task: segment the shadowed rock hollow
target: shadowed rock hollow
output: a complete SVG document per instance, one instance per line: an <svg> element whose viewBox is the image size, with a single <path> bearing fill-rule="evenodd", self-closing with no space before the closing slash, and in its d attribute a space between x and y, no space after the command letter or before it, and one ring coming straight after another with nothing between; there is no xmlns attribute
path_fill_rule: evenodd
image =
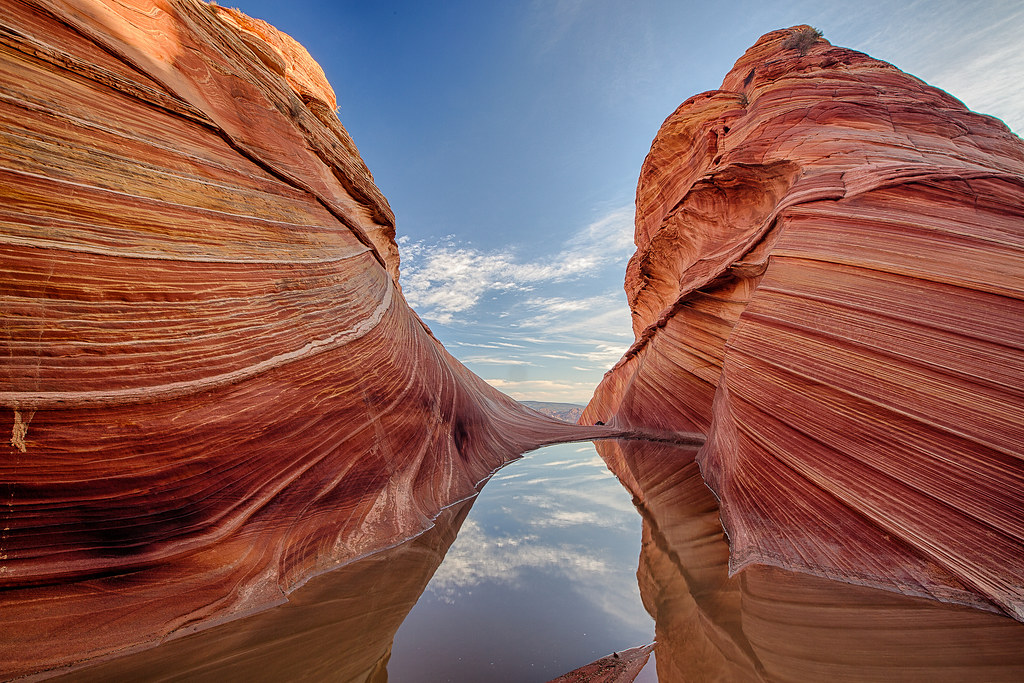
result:
<svg viewBox="0 0 1024 683"><path fill-rule="evenodd" d="M1024 267L1024 144L998 120L968 111L958 100L883 62L812 36L803 47L789 47L792 36L810 28L769 32L740 58L719 89L689 98L665 121L641 170L636 199L636 253L628 265L626 284L637 342L605 377L581 420L585 423L705 432L709 439L696 458L722 505L722 518L731 543L731 571L762 563L1024 617Z"/></svg>
<svg viewBox="0 0 1024 683"><path fill-rule="evenodd" d="M335 96L316 63L294 40L238 12L190 0L119 3L12 0L0 16L0 185L0 293L2 354L0 396L7 431L0 463L0 622L0 675L10 676L77 663L177 635L273 604L312 575L420 532L442 508L464 498L501 463L540 444L610 433L561 423L524 409L465 369L442 348L402 298L393 216L337 116Z"/></svg>

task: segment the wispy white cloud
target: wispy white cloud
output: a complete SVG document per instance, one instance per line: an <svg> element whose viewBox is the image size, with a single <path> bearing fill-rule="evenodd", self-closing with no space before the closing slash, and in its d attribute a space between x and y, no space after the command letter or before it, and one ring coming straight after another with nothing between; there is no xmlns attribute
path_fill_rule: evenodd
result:
<svg viewBox="0 0 1024 683"><path fill-rule="evenodd" d="M531 330L543 330L549 339L565 336L579 339L581 332L599 331L604 338L620 338L624 342L618 346L623 352L633 338L630 313L622 291L606 291L597 296L575 300L557 296L541 297L531 297L522 304L523 315L517 321L519 328ZM604 343L603 339L592 343Z"/></svg>
<svg viewBox="0 0 1024 683"><path fill-rule="evenodd" d="M521 380L492 378L484 380L494 387L518 400L538 400L543 401L585 403L589 400L594 388L594 383L589 381L553 380Z"/></svg>
<svg viewBox="0 0 1024 683"><path fill-rule="evenodd" d="M573 299L557 296L548 297L532 297L524 301L525 305L545 312L555 314L569 312L590 311L607 305L607 297L598 296L581 299Z"/></svg>
<svg viewBox="0 0 1024 683"><path fill-rule="evenodd" d="M549 339L544 339L536 337L527 336L522 336L518 337L519 340L525 343L544 345L550 344L551 340Z"/></svg>
<svg viewBox="0 0 1024 683"><path fill-rule="evenodd" d="M578 352L566 351L565 354L571 358L576 358L602 364L617 361L627 349L629 345L606 343L608 342L594 342L594 351Z"/></svg>
<svg viewBox="0 0 1024 683"><path fill-rule="evenodd" d="M488 365L507 365L530 366L536 367L535 363L526 360L509 358L504 358L481 356L469 356L461 359L466 363L474 363Z"/></svg>
<svg viewBox="0 0 1024 683"><path fill-rule="evenodd" d="M633 242L634 226L634 207L630 205L609 211L606 215L577 232L568 242L570 253L595 255L603 253L609 255L631 254L635 247Z"/></svg>
<svg viewBox="0 0 1024 683"><path fill-rule="evenodd" d="M506 349L525 349L526 345L501 342L483 343L479 343L460 341L451 342L455 346L473 348L477 348L497 350Z"/></svg>
<svg viewBox="0 0 1024 683"><path fill-rule="evenodd" d="M529 290L532 283L552 277L551 270L529 264L517 264L511 251L482 252L473 248L460 246L450 236L442 243L430 244L420 241L414 242L403 236L397 239L402 258L403 270L401 281L406 300L426 319L448 325L455 319L453 315L473 309L485 294L496 291Z"/></svg>
<svg viewBox="0 0 1024 683"><path fill-rule="evenodd" d="M439 242L413 241L403 236L398 239L403 264L401 281L406 299L426 320L447 324L455 323L457 314L469 312L478 306L485 296L496 293L531 292L541 285L563 283L591 276L599 269L614 263L624 265L625 258L632 252L632 207L622 207L614 210L580 230L564 243L561 249L545 260L530 262L521 260L513 247L487 251L461 244L450 236ZM568 299L544 298L536 297L531 305L553 313L580 309Z"/></svg>
<svg viewBox="0 0 1024 683"><path fill-rule="evenodd" d="M642 609L635 578L636 555L612 550L623 547L620 539L636 537L640 521L629 497L591 446L562 445L534 453L502 470L488 483L427 589L440 602L454 604L466 599L472 600L490 585L510 586L527 591L540 574L558 581L568 580L570 589L589 604L603 611L608 618L631 627L645 628L650 619ZM483 510L486 523L477 522Z"/></svg>
<svg viewBox="0 0 1024 683"><path fill-rule="evenodd" d="M1020 36L1024 28L1024 8L1018 0L987 0L983 3L943 2L914 2L893 6L891 20L880 24L859 25L857 13L851 15L845 3L833 3L834 10L842 13L848 23L842 28L872 32L855 43L859 49L891 62L901 69L919 76L931 84L948 91L974 110L999 117L1019 135L1024 133L1024 90L1019 85L1024 70L1024 50L1020 49ZM914 40L906 40L905 27L913 25Z"/></svg>

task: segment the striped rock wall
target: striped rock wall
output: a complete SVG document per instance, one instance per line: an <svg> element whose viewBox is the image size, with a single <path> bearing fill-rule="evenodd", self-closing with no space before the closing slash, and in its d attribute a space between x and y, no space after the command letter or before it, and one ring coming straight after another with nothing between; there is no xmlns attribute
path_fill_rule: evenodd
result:
<svg viewBox="0 0 1024 683"><path fill-rule="evenodd" d="M625 276L637 341L601 383L580 422L672 431L702 431L709 437L696 460L720 501L734 572L754 564L777 566L1024 617L1024 144L998 120L968 111L959 101L888 64L817 38L808 26L766 33L736 64L719 89L689 98L665 121L641 170L636 201L636 251Z"/></svg>
<svg viewBox="0 0 1024 683"><path fill-rule="evenodd" d="M478 483L504 462L539 444L602 433L551 420L525 409L469 372L443 349L401 296L393 214L336 115L336 98L319 67L299 44L261 21L199 1L3 0L0 22L0 413L5 428L0 479L0 676L18 675L108 656L272 605L312 575L421 532L442 508L473 493Z"/></svg>

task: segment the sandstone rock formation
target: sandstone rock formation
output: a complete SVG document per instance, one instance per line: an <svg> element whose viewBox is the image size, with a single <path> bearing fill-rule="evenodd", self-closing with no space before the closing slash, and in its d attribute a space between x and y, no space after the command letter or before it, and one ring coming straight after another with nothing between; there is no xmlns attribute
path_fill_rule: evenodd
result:
<svg viewBox="0 0 1024 683"><path fill-rule="evenodd" d="M613 653L551 680L547 683L630 683L635 680L647 664L650 653L654 648L654 644L648 644Z"/></svg>
<svg viewBox="0 0 1024 683"><path fill-rule="evenodd" d="M319 67L294 40L240 13L193 0L139 0L135 2L9 0L0 16L0 310L0 403L9 433L0 465L0 675L9 676L78 663L186 632L284 600L286 593L316 573L421 532L442 508L469 495L495 467L537 444L601 434L534 415L484 383L447 354L401 297L392 213L335 114L336 100Z"/></svg>
<svg viewBox="0 0 1024 683"><path fill-rule="evenodd" d="M432 528L416 538L314 578L290 595L288 602L265 611L161 644L157 647L107 661L56 679L79 683L159 680L169 675L181 680L220 683L226 680L279 681L362 681L374 683L388 680L387 668L394 636L440 564L474 502L470 499L443 510Z"/></svg>
<svg viewBox="0 0 1024 683"><path fill-rule="evenodd" d="M1004 616L761 565L752 566L731 577L728 568L729 549L718 515L719 507L695 463L696 448L638 441L606 441L596 444L599 453L633 495L644 516L643 540L637 577L645 607L656 620L655 656L659 680L808 681L1018 681L1024 674L1024 625Z"/></svg>
<svg viewBox="0 0 1024 683"><path fill-rule="evenodd" d="M702 431L709 439L697 458L704 476L722 502L721 514L731 543L731 570L766 564L1002 612L1024 620L1024 195L1024 144L998 120L969 111L953 97L862 53L832 46L804 27L768 33L740 58L719 89L689 98L665 121L643 166L637 190L636 251L625 276L637 341L603 380L581 421L671 431Z"/></svg>

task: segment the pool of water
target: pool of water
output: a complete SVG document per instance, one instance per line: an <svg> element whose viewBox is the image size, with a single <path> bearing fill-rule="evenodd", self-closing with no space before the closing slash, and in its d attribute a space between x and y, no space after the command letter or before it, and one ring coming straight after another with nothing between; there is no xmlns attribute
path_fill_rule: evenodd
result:
<svg viewBox="0 0 1024 683"><path fill-rule="evenodd" d="M172 640L157 646L64 675L61 680L96 683L114 680L151 681L364 681L368 682L491 681L546 681L610 653L652 641L655 625L641 604L636 575L643 523L628 493L606 467L591 443L552 446L530 453L496 473L477 497L446 508L428 531L408 541L312 579L277 607Z"/></svg>
<svg viewBox="0 0 1024 683"><path fill-rule="evenodd" d="M629 494L607 468L591 443L553 445L530 453L499 471L484 487L445 558L396 635L388 668L391 681L546 681L613 652L652 641L655 624L642 605L636 578L642 522Z"/></svg>
<svg viewBox="0 0 1024 683"><path fill-rule="evenodd" d="M61 680L86 681L343 681L413 683L441 681L546 681L620 651L657 640L653 656L636 680L644 683L692 680L1003 681L1024 681L1024 625L1000 615L757 565L729 575L729 549L720 522L717 502L700 475L693 448L634 440L553 446L530 453L497 472L477 497L446 508L428 531L410 540L312 579L277 607L72 673Z"/></svg>

